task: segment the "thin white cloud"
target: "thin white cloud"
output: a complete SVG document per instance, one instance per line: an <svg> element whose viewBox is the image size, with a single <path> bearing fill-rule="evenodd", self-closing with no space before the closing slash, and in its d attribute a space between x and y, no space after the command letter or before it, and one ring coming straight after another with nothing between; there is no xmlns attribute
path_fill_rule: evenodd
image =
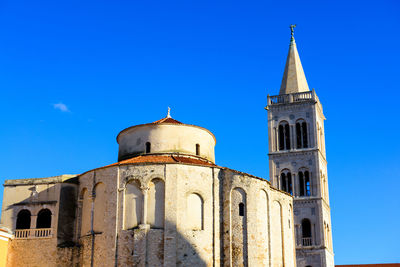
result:
<svg viewBox="0 0 400 267"><path fill-rule="evenodd" d="M61 110L59 111L66 112L70 112L70 111L66 105L60 102L61 103L53 104L54 109Z"/></svg>

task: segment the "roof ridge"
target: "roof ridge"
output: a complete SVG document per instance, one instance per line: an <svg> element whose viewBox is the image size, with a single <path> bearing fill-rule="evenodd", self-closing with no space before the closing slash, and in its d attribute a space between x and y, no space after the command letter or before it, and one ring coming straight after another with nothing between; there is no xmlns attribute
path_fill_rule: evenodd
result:
<svg viewBox="0 0 400 267"><path fill-rule="evenodd" d="M163 118L159 120L152 122L152 124L157 124L168 123L181 124L185 124L181 122L174 119L170 117L166 117L164 118Z"/></svg>

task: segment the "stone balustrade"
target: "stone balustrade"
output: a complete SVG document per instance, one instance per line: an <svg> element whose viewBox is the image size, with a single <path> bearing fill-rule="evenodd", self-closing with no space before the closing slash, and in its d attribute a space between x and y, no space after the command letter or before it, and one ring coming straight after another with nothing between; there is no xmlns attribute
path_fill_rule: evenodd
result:
<svg viewBox="0 0 400 267"><path fill-rule="evenodd" d="M298 93L286 94L282 95L268 96L268 106L273 105L301 102L306 101L318 101L318 98L314 90L312 91L302 92Z"/></svg>
<svg viewBox="0 0 400 267"><path fill-rule="evenodd" d="M25 239L44 238L51 238L52 236L52 229L50 228L43 228L39 229L19 229L15 230L15 234L14 235L16 239Z"/></svg>
<svg viewBox="0 0 400 267"><path fill-rule="evenodd" d="M310 238L302 238L302 245L305 246L312 246L312 239Z"/></svg>

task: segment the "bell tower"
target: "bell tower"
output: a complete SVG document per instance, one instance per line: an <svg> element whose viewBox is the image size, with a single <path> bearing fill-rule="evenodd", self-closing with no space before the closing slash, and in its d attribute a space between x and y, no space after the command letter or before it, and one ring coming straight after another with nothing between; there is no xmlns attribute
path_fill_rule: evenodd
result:
<svg viewBox="0 0 400 267"><path fill-rule="evenodd" d="M324 132L324 118L322 106L314 90L310 91L300 60L293 33L295 25L291 25L291 39L279 95L269 96L267 105L268 115L269 159L270 178L273 186L292 195L294 199L294 205L293 209L295 226L296 248L296 255L297 267L334 267L334 257L332 241L330 211L327 172L327 167Z"/></svg>

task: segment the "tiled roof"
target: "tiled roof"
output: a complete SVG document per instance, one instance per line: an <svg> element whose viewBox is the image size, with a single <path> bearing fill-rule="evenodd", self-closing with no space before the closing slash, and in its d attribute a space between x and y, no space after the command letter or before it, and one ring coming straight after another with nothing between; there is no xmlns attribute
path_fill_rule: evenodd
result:
<svg viewBox="0 0 400 267"><path fill-rule="evenodd" d="M153 124L171 123L174 124L183 124L183 123L169 117L165 117L165 118L158 120L152 123Z"/></svg>
<svg viewBox="0 0 400 267"><path fill-rule="evenodd" d="M172 155L153 155L149 154L151 155L143 155L128 159L127 159L107 166L122 165L128 164L153 163L182 163L199 165L210 166L216 166L216 165L208 161L200 159L189 157L180 156Z"/></svg>

